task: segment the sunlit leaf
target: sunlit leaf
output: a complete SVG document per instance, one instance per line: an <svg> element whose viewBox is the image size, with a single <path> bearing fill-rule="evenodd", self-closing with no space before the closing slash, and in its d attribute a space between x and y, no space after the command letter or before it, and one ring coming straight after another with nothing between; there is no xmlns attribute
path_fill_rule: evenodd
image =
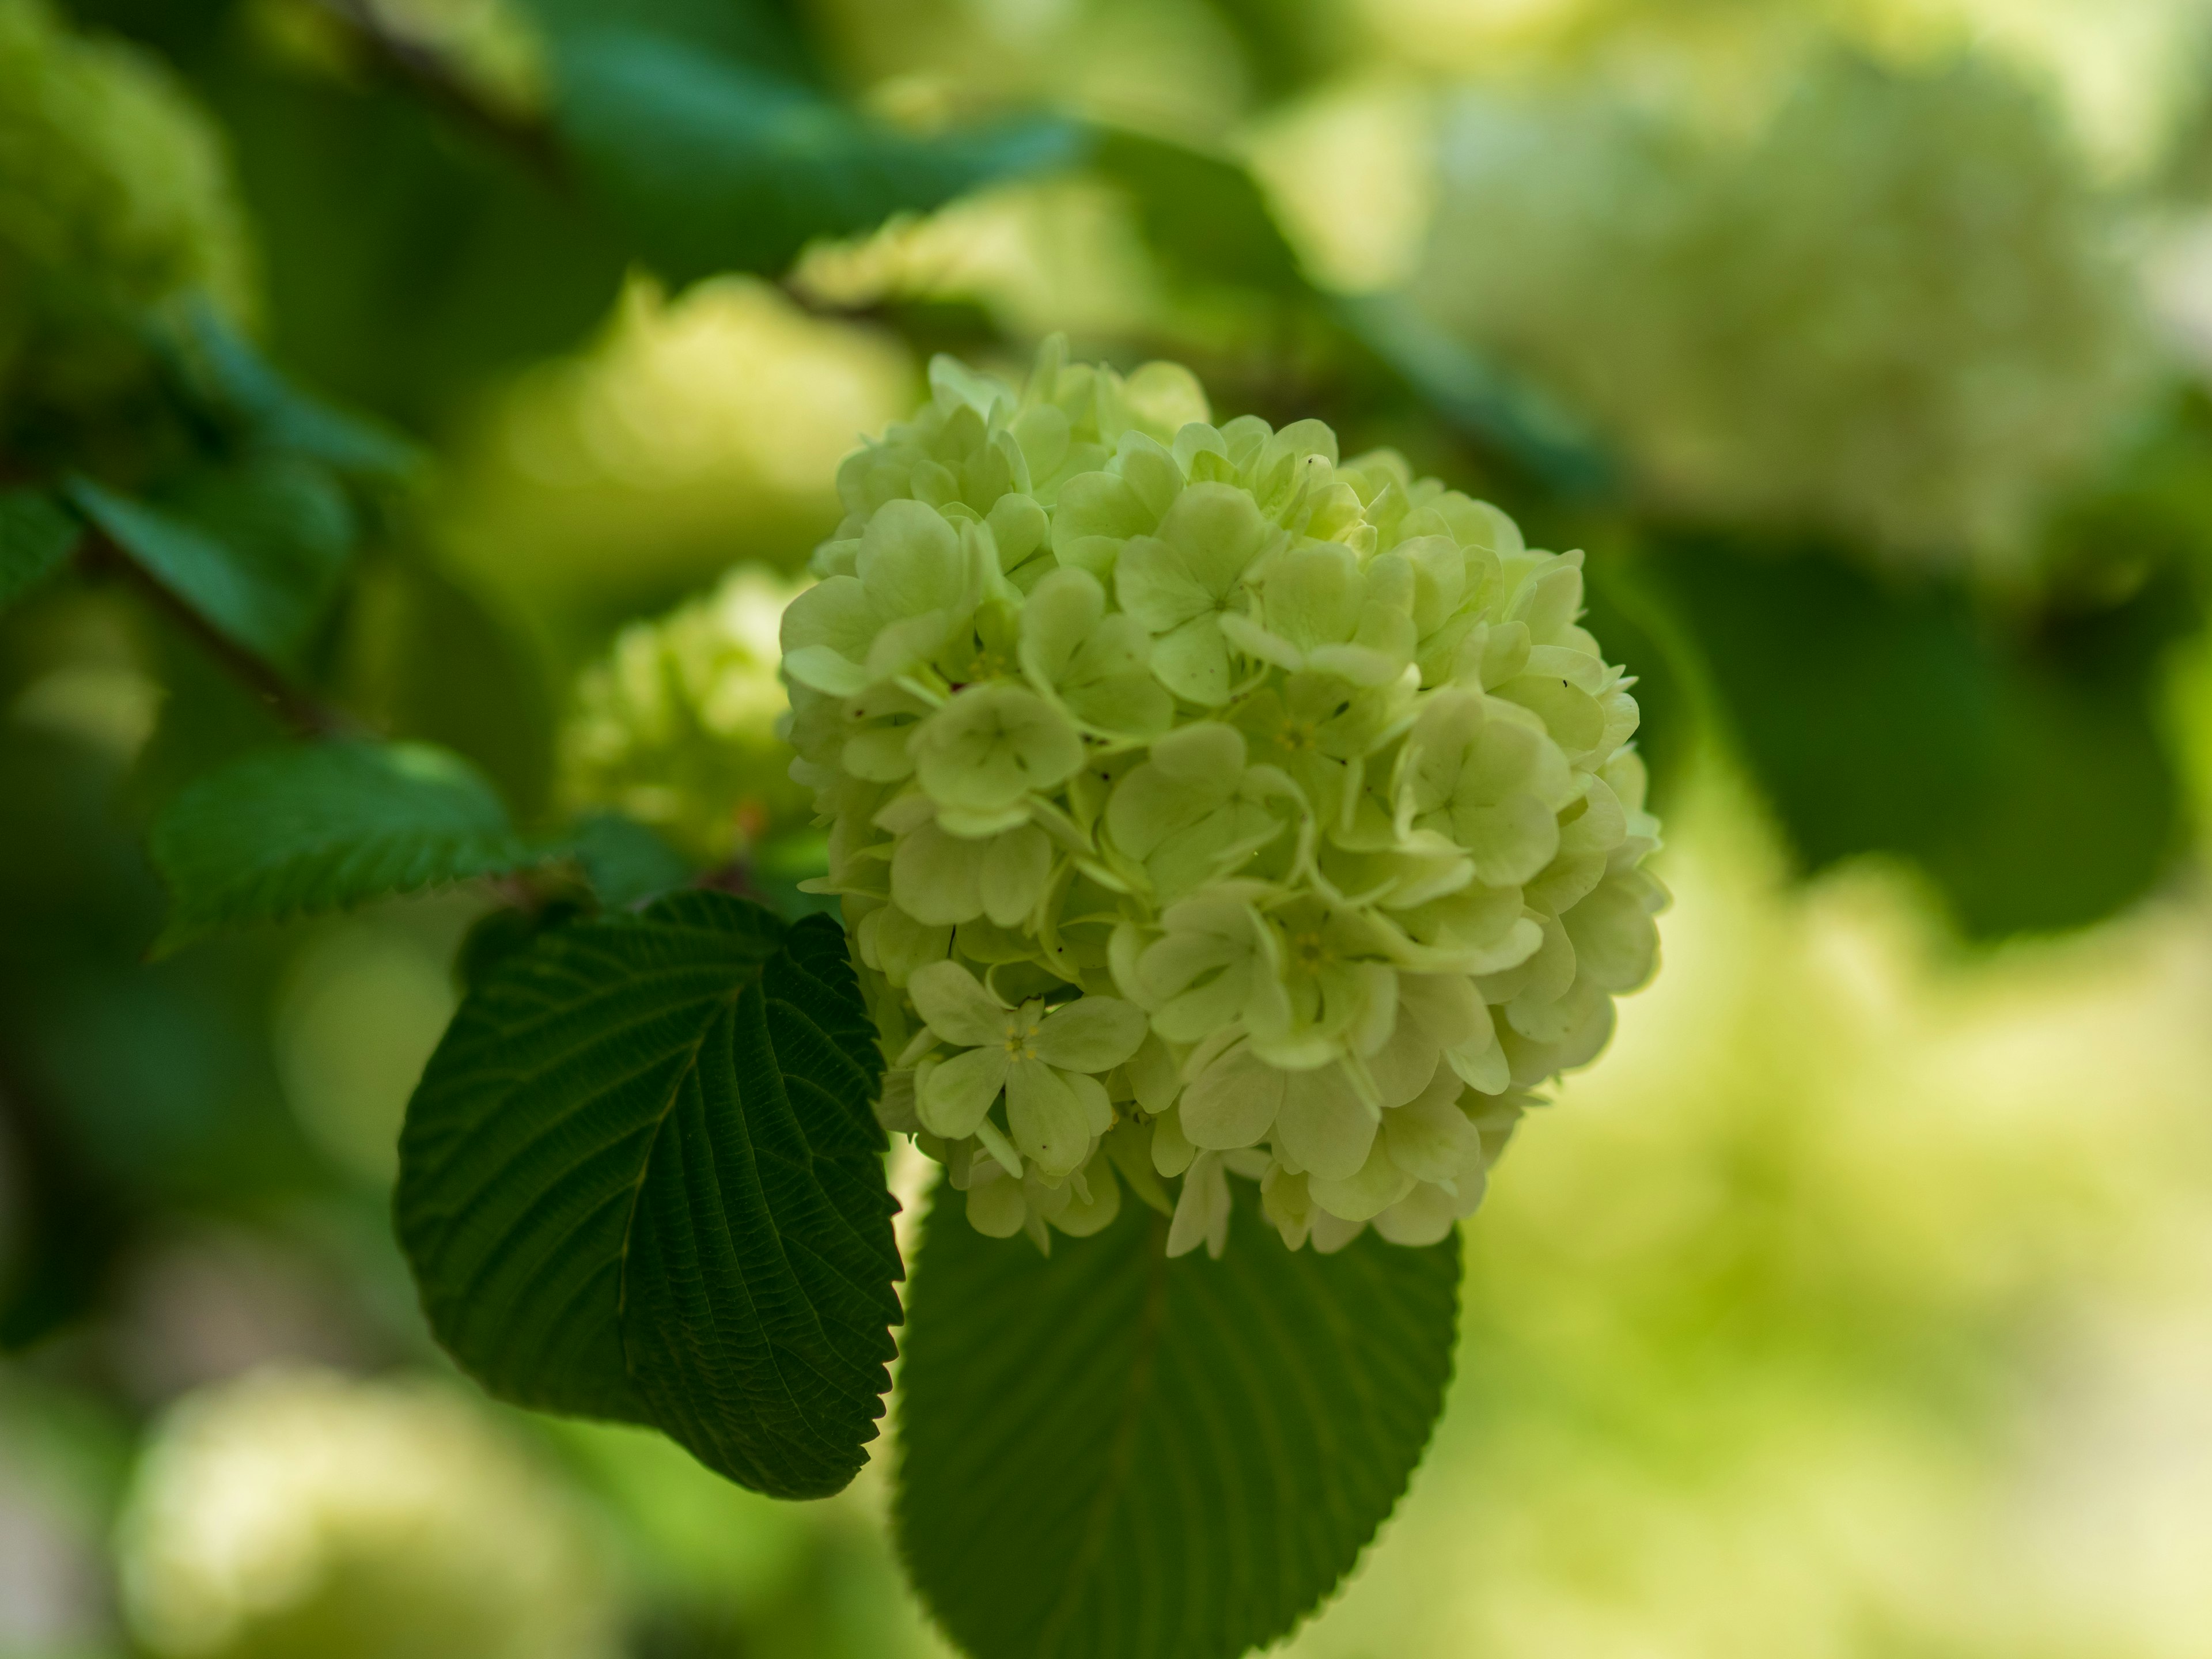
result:
<svg viewBox="0 0 2212 1659"><path fill-rule="evenodd" d="M974 1231L950 1192L932 1209L919 1261L898 1401L902 1478L896 1510L900 1544L920 1592L949 1633L977 1659L1228 1659L1285 1633L1334 1588L1396 1503L1428 1440L1451 1366L1461 1261L1457 1235L1426 1249L1400 1249L1367 1234L1335 1256L1285 1250L1239 1183L1241 1200L1224 1258L1164 1258L1165 1218L1126 1200L1115 1223L1093 1238L1057 1240L1048 1260L1022 1239L993 1240Z"/></svg>
<svg viewBox="0 0 2212 1659"><path fill-rule="evenodd" d="M167 803L153 824L150 853L173 902L164 944L172 945L217 928L339 909L377 898L528 866L545 856L514 832L499 796L473 768L447 751L413 744L291 744L254 752L194 781Z"/></svg>

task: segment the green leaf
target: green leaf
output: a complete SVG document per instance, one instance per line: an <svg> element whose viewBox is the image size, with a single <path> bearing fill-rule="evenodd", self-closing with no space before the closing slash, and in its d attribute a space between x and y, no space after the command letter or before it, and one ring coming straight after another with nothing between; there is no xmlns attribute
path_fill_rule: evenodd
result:
<svg viewBox="0 0 2212 1659"><path fill-rule="evenodd" d="M1064 119L1037 118L920 138L860 116L800 83L641 29L600 25L557 34L558 130L644 255L665 276L678 282L727 269L780 272L811 239L868 231L897 211L929 210L989 181L1067 164L1081 151L1081 130Z"/></svg>
<svg viewBox="0 0 2212 1659"><path fill-rule="evenodd" d="M599 811L584 816L570 831L570 843L598 901L611 910L625 908L689 883L694 872L691 866L657 831L621 813Z"/></svg>
<svg viewBox="0 0 2212 1659"><path fill-rule="evenodd" d="M1279 295L1302 296L1310 292L1292 248L1280 229L1257 183L1241 164L1169 141L1117 128L1098 133L1091 159L1094 168L1129 193L1148 245L1171 272L1184 280L1208 285L1246 288Z"/></svg>
<svg viewBox="0 0 2212 1659"><path fill-rule="evenodd" d="M348 475L376 479L402 478L422 469L426 458L410 442L368 416L345 412L300 390L269 364L212 305L198 303L186 307L173 350L198 392L219 411L240 424L252 445L320 462Z"/></svg>
<svg viewBox="0 0 2212 1659"><path fill-rule="evenodd" d="M1586 501L1607 495L1620 483L1616 466L1582 422L1536 389L1505 374L1430 321L1404 299L1390 295L1346 295L1332 301L1334 315L1353 338L1447 426L1511 461L1551 493Z"/></svg>
<svg viewBox="0 0 2212 1659"><path fill-rule="evenodd" d="M1227 1659L1284 1635L1337 1585L1400 1498L1429 1437L1450 1369L1462 1259L1457 1235L1425 1250L1392 1247L1369 1232L1335 1256L1285 1250L1238 1181L1238 1210L1224 1259L1164 1259L1165 1219L1133 1202L1093 1238L1057 1241L1048 1261L1023 1240L997 1241L975 1234L949 1194L930 1211L915 1288L897 1406L902 1465L896 1514L899 1542L917 1588L950 1635L977 1659Z"/></svg>
<svg viewBox="0 0 2212 1659"><path fill-rule="evenodd" d="M1719 535L1676 535L1645 568L1668 613L1694 641L1723 720L1805 863L1814 870L1856 854L1888 853L1912 860L1936 882L1964 930L1980 937L2085 926L2141 896L2161 875L2182 839L2179 787L2157 725L2159 648L2172 618L2195 615L2177 582L2154 584L2124 606L2081 617L2046 618L2034 635L2002 632L1952 588L1884 583L1817 544L1757 544Z"/></svg>
<svg viewBox="0 0 2212 1659"><path fill-rule="evenodd" d="M195 474L158 503L128 497L79 477L67 486L71 501L130 558L208 623L243 647L279 664L295 663L330 606L354 545L356 525L343 492L323 467L295 459L269 455L237 467Z"/></svg>
<svg viewBox="0 0 2212 1659"><path fill-rule="evenodd" d="M424 1073L404 1132L396 1219L434 1332L465 1369L496 1396L533 1408L654 1425L727 1478L779 1497L822 1497L848 1484L876 1434L900 1310L893 1284L902 1276L882 1167L884 1137L871 1112L881 1064L838 926L819 918L787 927L763 908L721 893L671 895L642 913L560 927L507 959L467 1000Z"/></svg>
<svg viewBox="0 0 2212 1659"><path fill-rule="evenodd" d="M82 532L78 522L43 491L27 489L0 490L0 610L7 607L52 576L69 558Z"/></svg>
<svg viewBox="0 0 2212 1659"><path fill-rule="evenodd" d="M173 898L164 947L223 927L289 919L536 863L544 855L514 831L500 799L481 775L458 757L425 744L343 743L274 748L249 754L184 787L161 811L150 833L152 858Z"/></svg>

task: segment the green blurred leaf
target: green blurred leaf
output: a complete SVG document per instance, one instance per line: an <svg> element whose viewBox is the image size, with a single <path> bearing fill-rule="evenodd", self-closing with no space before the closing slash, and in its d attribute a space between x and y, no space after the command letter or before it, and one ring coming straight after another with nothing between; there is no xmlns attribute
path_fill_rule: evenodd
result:
<svg viewBox="0 0 2212 1659"><path fill-rule="evenodd" d="M495 1395L530 1407L658 1425L719 1474L776 1497L818 1497L843 1488L864 1461L888 1384L901 1273L882 1168L883 1135L871 1112L881 1065L838 927L814 919L787 928L763 908L715 892L686 892L664 899L643 913L562 927L509 959L465 1003L427 1069L404 1132L397 1220L434 1331L462 1365Z"/></svg>
<svg viewBox="0 0 2212 1659"><path fill-rule="evenodd" d="M974 1231L949 1194L932 1208L920 1257L898 1399L902 1466L896 1522L917 1588L949 1633L977 1659L1228 1659L1289 1632L1342 1578L1399 1498L1429 1438L1451 1367L1462 1252L1456 1234L1429 1249L1399 1249L1367 1233L1337 1255L1285 1250L1239 1182L1239 1209L1224 1259L1164 1259L1165 1219L1133 1202L1093 1238L1057 1241L1048 1261L1022 1240L991 1240Z"/></svg>
<svg viewBox="0 0 2212 1659"><path fill-rule="evenodd" d="M1546 489L1561 496L1585 500L1607 495L1618 483L1616 467L1578 421L1538 391L1505 374L1437 326L1402 298L1391 295L1345 295L1332 301L1333 313L1351 335L1445 425L1516 465Z"/></svg>
<svg viewBox="0 0 2212 1659"><path fill-rule="evenodd" d="M867 231L899 210L927 210L987 182L1070 163L1081 151L1081 130L1063 119L1040 118L925 137L911 136L856 114L799 83L652 32L599 23L557 35L558 130L588 176L631 234L638 249L665 276L680 282L727 269L780 272L811 239Z"/></svg>
<svg viewBox="0 0 2212 1659"><path fill-rule="evenodd" d="M514 833L498 795L473 768L448 752L414 744L291 744L249 755L185 787L160 813L150 834L152 859L172 896L172 912L161 944L169 947L215 929L339 909L377 898L531 865L545 855Z"/></svg>
<svg viewBox="0 0 2212 1659"><path fill-rule="evenodd" d="M1238 163L1172 142L1117 128L1098 132L1091 159L1095 169L1129 193L1148 245L1174 276L1200 284L1250 289L1273 295L1300 297L1310 291L1295 255L1253 176Z"/></svg>
<svg viewBox="0 0 2212 1659"><path fill-rule="evenodd" d="M196 390L218 412L240 425L250 446L301 457L362 478L390 480L418 472L427 461L422 451L378 421L336 408L300 390L277 371L210 304L197 303L185 307L173 349Z"/></svg>
<svg viewBox="0 0 2212 1659"><path fill-rule="evenodd" d="M546 667L524 633L470 585L454 579L418 551L369 559L349 592L338 684L343 702L380 732L450 748L483 768L526 823L544 810L551 789L556 731L554 702Z"/></svg>
<svg viewBox="0 0 2212 1659"><path fill-rule="evenodd" d="M587 814L570 830L569 840L599 902L610 909L624 908L687 884L694 873L691 865L653 830L619 812L604 811Z"/></svg>
<svg viewBox="0 0 2212 1659"><path fill-rule="evenodd" d="M2142 895L2162 872L2180 840L2180 792L2156 724L2157 634L2130 633L2130 623L2189 607L2162 586L2105 616L2047 624L2043 635L2005 635L1976 616L1962 594L1937 586L1890 585L1814 545L1765 545L1702 534L1675 537L1645 568L1698 652L1727 726L1805 863L1814 870L1855 854L1883 851L1913 860L1937 882L1966 931L1981 937L2087 925ZM2098 634L2117 630L2121 642L2095 649Z"/></svg>
<svg viewBox="0 0 2212 1659"><path fill-rule="evenodd" d="M44 491L29 489L0 490L0 609L4 609L49 579L66 562L81 534L81 525Z"/></svg>
<svg viewBox="0 0 2212 1659"><path fill-rule="evenodd" d="M279 664L296 663L330 607L353 549L357 526L342 490L325 469L295 458L262 457L238 467L194 473L156 502L129 497L79 477L67 486L71 501L135 563L219 632L251 652Z"/></svg>

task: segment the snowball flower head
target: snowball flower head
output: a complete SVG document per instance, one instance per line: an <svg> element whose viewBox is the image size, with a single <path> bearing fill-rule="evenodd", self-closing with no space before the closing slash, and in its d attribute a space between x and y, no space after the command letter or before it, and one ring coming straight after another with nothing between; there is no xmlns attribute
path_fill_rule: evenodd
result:
<svg viewBox="0 0 2212 1659"><path fill-rule="evenodd" d="M2057 119L2037 92L1982 60L1900 73L1840 52L1817 62L1767 125L1742 140L1701 137L1686 110L1672 117L1592 94L1535 101L1468 96L1446 129L1439 218L1420 293L1435 314L1569 398L1623 447L1648 492L1674 510L1790 530L1841 534L1900 563L1975 567L1984 577L2014 582L2028 573L2039 511L2102 457L2146 389L2147 322L2109 202L2100 198Z"/></svg>
<svg viewBox="0 0 2212 1659"><path fill-rule="evenodd" d="M1127 1191L1171 1214L1170 1251L1224 1248L1234 1177L1259 1182L1264 1212L1288 1245L1339 1249L1369 1224L1397 1243L1434 1243L1471 1209L1534 1085L1595 1057L1612 1031L1613 1000L1652 974L1662 890L1641 865L1655 847L1627 678L1582 628L1582 556L1528 550L1504 514L1411 473L1388 452L1346 461L1322 422L1213 422L1188 371L1157 362L1128 375L1069 362L1052 340L1019 390L939 358L928 404L846 462L838 482L847 515L781 623L796 778L813 787L831 866L888 1056L882 1117L943 1161L975 1226L993 1235L1089 1234L1112 1221Z"/></svg>
<svg viewBox="0 0 2212 1659"><path fill-rule="evenodd" d="M434 1659L611 1659L618 1650L611 1602L588 1531L561 1489L467 1401L431 1385L361 1382L317 1370L283 1370L253 1374L187 1398L163 1423L137 1475L122 1522L119 1553L131 1624L148 1651L175 1659L333 1659L403 1653Z"/></svg>
<svg viewBox="0 0 2212 1659"><path fill-rule="evenodd" d="M806 819L805 793L786 776L788 756L776 732L789 707L778 672L778 631L782 611L806 583L759 566L740 565L729 573L713 593L681 605L664 617L624 628L606 657L579 677L574 710L561 735L562 792L572 808L610 807L654 826L702 864L721 865Z"/></svg>
<svg viewBox="0 0 2212 1659"><path fill-rule="evenodd" d="M118 42L76 33L41 0L0 0L0 403L76 406L106 393L142 364L144 351L135 330L142 312L175 295L203 293L236 318L252 310L254 261L246 221L217 129L157 60Z"/></svg>

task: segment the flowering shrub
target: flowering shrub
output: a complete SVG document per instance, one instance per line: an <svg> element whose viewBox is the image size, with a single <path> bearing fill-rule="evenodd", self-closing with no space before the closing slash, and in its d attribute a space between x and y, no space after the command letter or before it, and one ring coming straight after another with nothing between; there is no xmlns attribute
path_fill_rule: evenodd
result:
<svg viewBox="0 0 2212 1659"><path fill-rule="evenodd" d="M867 994L889 1055L881 1115L942 1162L981 1232L1089 1235L1114 1219L1124 1187L1172 1215L1170 1253L1224 1249L1232 1176L1255 1181L1285 1244L1339 1249L1369 1224L1399 1243L1432 1243L1474 1207L1534 1085L1595 1056L1612 1031L1613 999L1650 976L1663 890L1640 866L1655 846L1627 678L1581 627L1582 556L1529 550L1503 512L1411 474L1389 452L1343 461L1325 424L1211 420L1204 393L1186 369L1153 362L1129 375L1069 362L1053 341L1020 391L939 358L929 404L847 461L838 481L847 514L781 627L798 780L812 786Z"/></svg>

